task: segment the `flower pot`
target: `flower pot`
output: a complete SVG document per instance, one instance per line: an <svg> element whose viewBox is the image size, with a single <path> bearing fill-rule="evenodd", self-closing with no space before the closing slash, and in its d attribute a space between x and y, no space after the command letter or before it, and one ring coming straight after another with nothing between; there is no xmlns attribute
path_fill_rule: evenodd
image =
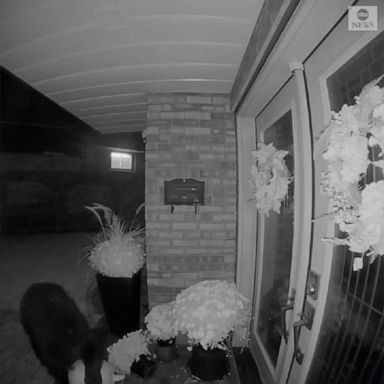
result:
<svg viewBox="0 0 384 384"><path fill-rule="evenodd" d="M176 360L179 356L175 341L176 341L175 337L170 339L164 340L159 339L157 342L156 351L157 359L163 362L170 362Z"/></svg>
<svg viewBox="0 0 384 384"><path fill-rule="evenodd" d="M214 348L206 350L200 345L197 345L193 347L192 355L188 362L188 366L190 371L192 375L200 379L209 381L214 380L219 380L226 376L229 372L230 367L229 362L227 355L227 351L218 348Z"/></svg>
<svg viewBox="0 0 384 384"><path fill-rule="evenodd" d="M130 278L124 277L110 277L97 273L96 278L107 322L111 333L120 338L126 334L140 328L140 302L141 280L141 269Z"/></svg>
<svg viewBox="0 0 384 384"><path fill-rule="evenodd" d="M131 369L131 373L133 373L139 376L144 379L147 378L151 377L153 375L156 368L156 363L152 359L147 357L148 356L141 355L138 361L134 361L132 364Z"/></svg>

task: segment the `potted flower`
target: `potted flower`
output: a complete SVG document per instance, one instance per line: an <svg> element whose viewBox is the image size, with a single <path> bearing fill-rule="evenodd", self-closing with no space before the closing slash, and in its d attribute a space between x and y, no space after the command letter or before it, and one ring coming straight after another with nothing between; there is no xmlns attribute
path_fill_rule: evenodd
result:
<svg viewBox="0 0 384 384"><path fill-rule="evenodd" d="M132 227L127 231L124 221L109 208L99 204L95 204L91 207L87 207L97 218L101 226L102 232L96 236L94 246L89 249L89 261L91 266L96 272L96 278L107 321L111 332L119 338L131 331L139 329L140 323L140 304L141 272L145 259L143 231ZM100 215L99 210L104 216L104 222Z"/></svg>
<svg viewBox="0 0 384 384"><path fill-rule="evenodd" d="M124 378L125 375L129 375L133 372L144 378L149 370L148 367L152 370L154 364L150 358L150 352L148 348L149 338L148 333L138 330L125 335L109 347L107 349L109 354L108 361L114 368L116 374Z"/></svg>
<svg viewBox="0 0 384 384"><path fill-rule="evenodd" d="M174 302L170 302L172 303L160 304L152 308L152 309L144 319L148 330L152 339L156 340L157 344L156 352L159 360L167 362L173 361L179 356L175 345L176 337L178 332L175 326L175 319L173 314Z"/></svg>
<svg viewBox="0 0 384 384"><path fill-rule="evenodd" d="M193 350L189 365L190 370L193 375L203 380L213 380L220 379L229 373L228 351L226 342L231 332L241 328L246 325L249 319L249 300L237 291L235 284L220 280L205 280L189 287L179 293L176 298L174 305L175 327L181 332L185 333L188 338Z"/></svg>

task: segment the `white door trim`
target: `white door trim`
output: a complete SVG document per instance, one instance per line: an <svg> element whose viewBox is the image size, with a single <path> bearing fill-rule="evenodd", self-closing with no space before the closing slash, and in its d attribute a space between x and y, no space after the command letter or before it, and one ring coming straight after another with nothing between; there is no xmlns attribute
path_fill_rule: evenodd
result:
<svg viewBox="0 0 384 384"><path fill-rule="evenodd" d="M303 62L317 45L346 11L348 6L352 4L353 0L307 0L299 3L299 4L281 37L274 48L256 79L243 103L239 106L238 115L241 117L255 118L289 78L291 74L289 66L292 62Z"/></svg>
<svg viewBox="0 0 384 384"><path fill-rule="evenodd" d="M251 301L253 297L255 261L257 217L254 206L252 190L248 183L251 176L250 171L252 163L251 151L255 149L256 142L255 131L255 119L237 117L237 137L238 181L238 221L236 283L238 290Z"/></svg>

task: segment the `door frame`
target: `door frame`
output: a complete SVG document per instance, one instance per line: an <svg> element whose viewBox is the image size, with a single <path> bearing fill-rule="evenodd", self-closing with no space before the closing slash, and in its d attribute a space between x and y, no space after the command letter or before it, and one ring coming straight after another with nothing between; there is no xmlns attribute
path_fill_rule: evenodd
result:
<svg viewBox="0 0 384 384"><path fill-rule="evenodd" d="M300 3L281 37L266 61L265 65L257 75L253 84L241 105L238 107L236 116L237 128L238 170L238 236L236 282L240 291L252 300L254 289L254 278L255 265L257 224L256 212L249 200L251 191L246 181L250 178L250 150L255 149L255 118L288 80L291 75L292 68L288 63L302 63L314 48L331 29L345 12L348 6L352 4L353 0L341 0L336 2L332 0L309 0ZM290 370L290 362L287 358L283 370ZM302 84L297 91L303 93Z"/></svg>
<svg viewBox="0 0 384 384"><path fill-rule="evenodd" d="M276 92L284 83L288 79L289 75L286 64L292 60L304 62L313 50L327 34L346 11L348 5L352 5L352 1L338 1L324 0L315 4L310 1L297 10L284 34L267 61L264 67L257 77L254 84L245 100L238 110L237 127L239 139L244 135L243 126L248 132L255 116L261 111ZM306 352L307 358L304 363L300 373L291 375L296 377L294 383L304 383L310 367L310 363L314 353L319 330L324 309L322 305L317 305L316 314L312 332L307 335L305 342L308 348ZM249 248L243 244L238 249L238 263L242 264L242 268L237 275L237 282L241 282L242 287L246 287L244 292L253 291L253 281L240 272L247 269L247 264L251 269L255 261L246 259L255 254L255 248L252 249L254 240L249 233L253 231L247 229L248 236L239 237L239 242L249 241ZM372 39L374 33L354 32L356 36L356 42L348 51L351 56L368 41ZM327 275L330 269L330 258L326 256L322 279L320 286L320 295L327 294ZM239 234L243 235L241 227L243 216L242 208L239 204ZM248 154L244 154L240 143L238 148L239 157L245 158ZM361 1L358 5L375 5L376 2ZM322 106L321 111L326 122L327 111ZM301 35L310 31L308 38L303 40ZM322 88L322 103L330 103L324 100L324 88ZM239 172L245 173L240 164ZM313 25L314 29L308 29L308 25ZM255 221L253 234L257 230ZM333 68L342 65L334 63ZM318 26L319 22L323 23L322 27ZM239 202L242 197L239 193ZM244 278L249 280L244 282ZM380 29L380 21L378 34Z"/></svg>
<svg viewBox="0 0 384 384"><path fill-rule="evenodd" d="M254 284L253 273L255 266L256 243L255 236L257 225L256 215L251 202L252 194L248 183L252 161L250 157L250 151L255 149L256 138L255 133L255 118L292 75L289 63L298 62L303 62L310 53L343 14L352 0L310 0L300 3L284 33L279 40L253 84L236 113L237 152L238 164L238 213L236 283L239 290L248 298L252 299Z"/></svg>

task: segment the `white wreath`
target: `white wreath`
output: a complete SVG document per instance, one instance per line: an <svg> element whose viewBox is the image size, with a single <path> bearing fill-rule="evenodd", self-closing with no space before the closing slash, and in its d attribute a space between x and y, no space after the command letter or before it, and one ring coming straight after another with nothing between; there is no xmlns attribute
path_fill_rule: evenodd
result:
<svg viewBox="0 0 384 384"><path fill-rule="evenodd" d="M381 77L366 85L359 96L355 98L356 102L353 106L344 105L338 113L333 113L331 121L324 134L328 139L328 147L323 157L328 163L328 169L323 174L321 185L324 192L328 194L330 201L330 213L334 218L335 223L339 225L340 230L346 233L347 237L343 239L335 238L324 238L325 241L335 245L346 245L351 252L361 253L361 257L355 257L353 266L355 271L361 269L363 265L363 256L369 256L372 262L377 255L384 255L384 180L370 183L361 188L361 181L366 173L369 164L379 167L384 168L384 89L376 85L383 78ZM378 146L380 150L380 159L376 161L370 161L368 148Z"/></svg>
<svg viewBox="0 0 384 384"><path fill-rule="evenodd" d="M252 155L256 160L256 164L251 166L251 178L249 181L250 186L252 187L255 198L255 207L268 216L271 209L277 213L280 213L280 207L288 192L288 186L291 181L289 171L283 158L290 152L281 150L277 150L272 143L266 145L263 143L259 143L256 151L251 151Z"/></svg>

